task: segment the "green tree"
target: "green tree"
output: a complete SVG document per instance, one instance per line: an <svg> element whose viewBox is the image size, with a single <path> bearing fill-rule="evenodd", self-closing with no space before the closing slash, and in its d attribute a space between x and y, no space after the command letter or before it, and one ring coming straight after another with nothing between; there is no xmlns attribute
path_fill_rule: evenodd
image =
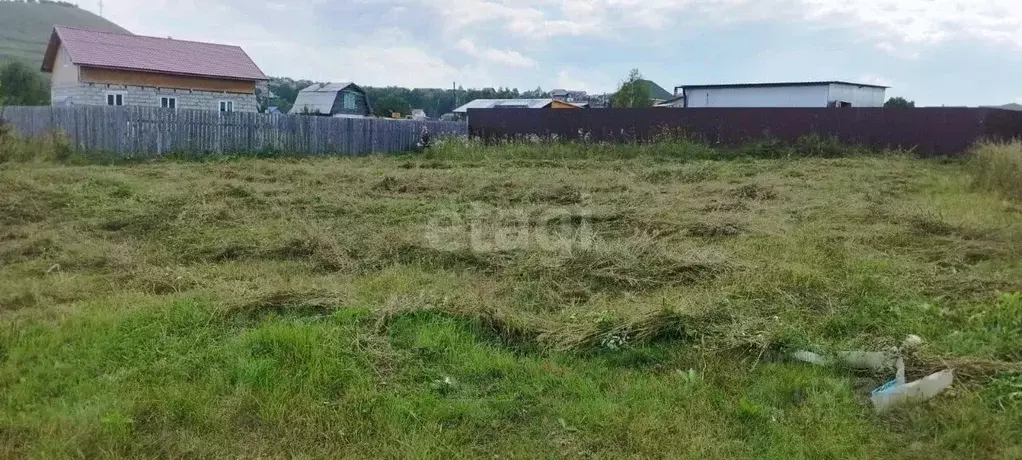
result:
<svg viewBox="0 0 1022 460"><path fill-rule="evenodd" d="M628 78L621 84L619 89L613 97L612 106L616 108L643 108L652 106L652 94L649 86L638 69L632 69L629 74Z"/></svg>
<svg viewBox="0 0 1022 460"><path fill-rule="evenodd" d="M545 98L548 94L540 87L538 87L534 90L526 91L520 94L522 98L527 98L532 99Z"/></svg>
<svg viewBox="0 0 1022 460"><path fill-rule="evenodd" d="M12 61L0 68L0 84L4 89L5 102L10 105L48 105L50 101L50 93L49 84L39 72L20 61Z"/></svg>
<svg viewBox="0 0 1022 460"><path fill-rule="evenodd" d="M405 115L410 114L411 108L406 99L396 92L392 92L383 96L373 108L376 115L382 117L390 117L392 113L398 113Z"/></svg>
<svg viewBox="0 0 1022 460"><path fill-rule="evenodd" d="M891 97L884 105L885 108L915 108L915 101L910 101L902 97Z"/></svg>

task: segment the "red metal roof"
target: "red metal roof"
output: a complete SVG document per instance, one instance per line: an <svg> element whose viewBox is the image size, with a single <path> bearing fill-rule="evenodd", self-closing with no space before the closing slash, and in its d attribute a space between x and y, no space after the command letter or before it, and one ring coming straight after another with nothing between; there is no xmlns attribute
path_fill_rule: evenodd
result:
<svg viewBox="0 0 1022 460"><path fill-rule="evenodd" d="M267 80L266 76L245 52L238 46L226 45L133 35L65 27L55 27L43 66L43 71L52 71L53 63L60 44L65 46L72 62L77 65L95 67L134 70L148 72L245 80Z"/></svg>

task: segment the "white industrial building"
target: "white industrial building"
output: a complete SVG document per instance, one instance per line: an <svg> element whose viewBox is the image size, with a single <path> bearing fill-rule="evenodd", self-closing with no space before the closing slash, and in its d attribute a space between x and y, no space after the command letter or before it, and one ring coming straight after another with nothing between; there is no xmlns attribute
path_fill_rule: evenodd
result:
<svg viewBox="0 0 1022 460"><path fill-rule="evenodd" d="M682 99L683 103L671 104L675 107L700 108L799 107L804 108L845 107L883 107L887 87L883 86L835 81L815 82L763 83L679 86L675 88L676 99Z"/></svg>

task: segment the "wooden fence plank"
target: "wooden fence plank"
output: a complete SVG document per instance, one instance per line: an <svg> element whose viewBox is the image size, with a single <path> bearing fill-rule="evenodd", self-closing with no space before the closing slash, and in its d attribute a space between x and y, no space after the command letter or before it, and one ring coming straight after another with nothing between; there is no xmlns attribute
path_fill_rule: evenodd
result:
<svg viewBox="0 0 1022 460"><path fill-rule="evenodd" d="M156 107L116 107L94 106L44 107L6 107L3 117L23 136L38 137L55 131L65 133L74 148L86 151L100 151L123 156L147 157L162 156L174 152L197 154L217 153L226 154L242 154L272 151L294 155L360 155L406 151L415 147L425 126L434 137L469 134L467 123L454 122L315 117L311 116L245 113L225 113L213 111L164 109Z"/></svg>

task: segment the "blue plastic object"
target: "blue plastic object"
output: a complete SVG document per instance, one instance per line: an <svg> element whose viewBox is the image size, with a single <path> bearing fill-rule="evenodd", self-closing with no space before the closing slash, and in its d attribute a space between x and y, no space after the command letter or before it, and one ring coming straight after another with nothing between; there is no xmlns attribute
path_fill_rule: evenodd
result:
<svg viewBox="0 0 1022 460"><path fill-rule="evenodd" d="M899 385L896 379L890 381L883 385L877 388L872 391L871 395L876 395L890 390Z"/></svg>

